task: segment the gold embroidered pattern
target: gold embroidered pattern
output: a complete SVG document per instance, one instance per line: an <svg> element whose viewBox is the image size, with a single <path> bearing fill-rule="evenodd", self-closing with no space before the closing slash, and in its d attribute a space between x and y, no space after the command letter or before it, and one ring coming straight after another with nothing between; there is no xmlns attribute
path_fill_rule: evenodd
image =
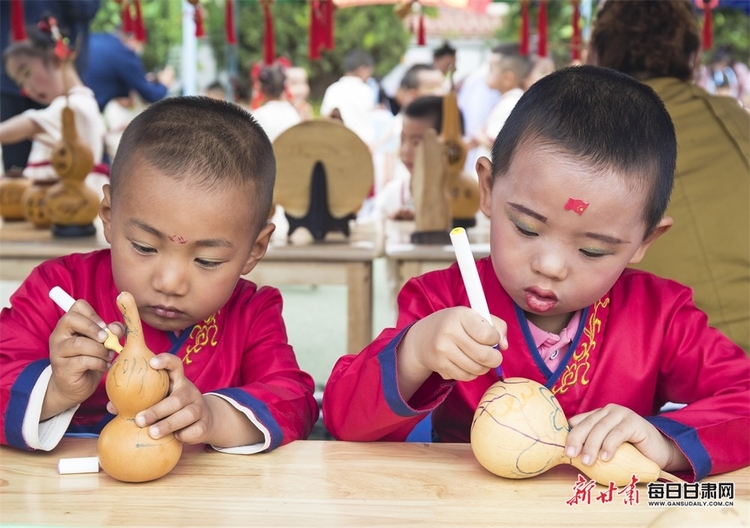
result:
<svg viewBox="0 0 750 528"><path fill-rule="evenodd" d="M552 389L552 393L556 395L565 393L571 387L575 385L580 381L580 385L587 385L589 381L586 377L590 368L589 357L591 353L597 346L597 340L601 331L602 321L598 314L599 310L608 307L610 300L608 294L606 297L597 301L594 305L586 326L583 331L585 337L577 349L574 353L571 361L558 381Z"/></svg>
<svg viewBox="0 0 750 528"><path fill-rule="evenodd" d="M188 346L183 360L186 365L192 363L191 354L198 354L204 346L208 345L216 347L217 343L216 338L218 331L218 327L216 323L216 318L219 312L207 318L202 324L194 326L188 339L193 342Z"/></svg>

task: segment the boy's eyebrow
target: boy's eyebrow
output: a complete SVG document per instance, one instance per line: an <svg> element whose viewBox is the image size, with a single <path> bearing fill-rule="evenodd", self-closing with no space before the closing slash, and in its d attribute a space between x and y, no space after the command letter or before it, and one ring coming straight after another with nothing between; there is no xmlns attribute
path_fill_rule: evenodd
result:
<svg viewBox="0 0 750 528"><path fill-rule="evenodd" d="M618 238L611 236L597 233L588 232L584 233L587 237L602 241L609 244L615 245L620 244L629 243L629 241L624 241Z"/></svg>
<svg viewBox="0 0 750 528"><path fill-rule="evenodd" d="M214 238L210 239L200 240L194 242L195 245L201 247L223 247L234 248L234 244L227 240L222 238ZM128 223L149 233L159 238L163 239L168 238L168 236L146 223L132 218Z"/></svg>
<svg viewBox="0 0 750 528"><path fill-rule="evenodd" d="M547 221L547 217L544 216L522 205L514 203L508 202L511 207L515 209L544 223L548 222Z"/></svg>

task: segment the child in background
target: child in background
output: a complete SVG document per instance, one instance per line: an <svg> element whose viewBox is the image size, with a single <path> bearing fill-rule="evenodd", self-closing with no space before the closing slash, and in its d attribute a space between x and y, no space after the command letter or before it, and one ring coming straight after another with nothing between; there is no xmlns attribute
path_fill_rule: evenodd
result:
<svg viewBox="0 0 750 528"><path fill-rule="evenodd" d="M289 102L295 107L299 114L302 121L310 120L314 118L313 108L307 100L310 93L310 89L307 72L303 67L295 66L290 66L284 70L285 76L285 89L288 95Z"/></svg>
<svg viewBox="0 0 750 528"><path fill-rule="evenodd" d="M399 295L399 316L396 328L385 329L362 353L340 358L325 388L323 411L327 428L338 440L404 440L417 423L432 411L433 436L446 442L469 442L472 416L483 393L502 376L533 379L551 389L570 418L566 457L581 455L584 465L611 458L618 446L626 440L668 472L683 472L692 480L736 469L750 464L750 361L741 349L707 323L706 315L694 306L689 288L625 266L639 261L653 242L671 226L671 219L663 216L672 187L676 155L675 130L661 101L650 88L625 75L593 66L563 69L537 81L521 99L494 143L492 159L478 160L481 208L491 221L491 256L476 263L493 319L492 326L471 308L457 265L409 280ZM665 402L688 404L679 410L659 413Z"/></svg>
<svg viewBox="0 0 750 528"><path fill-rule="evenodd" d="M283 132L301 122L302 120L298 111L287 99L285 93L285 74L279 66L266 66L261 69L258 75L259 86L263 96L263 104L258 108L252 111L253 116L266 133L272 143Z"/></svg>
<svg viewBox="0 0 750 528"><path fill-rule="evenodd" d="M496 90L501 94L501 98L491 111L484 124L467 143L466 148L470 150L478 146L482 155L488 155L495 139L516 104L524 92L524 83L532 68L529 58L522 55L517 44L507 44L493 47L489 62L489 72L486 79L488 88Z"/></svg>
<svg viewBox="0 0 750 528"><path fill-rule="evenodd" d="M123 334L115 299L120 291L129 291L137 302L147 346L157 354L150 366L169 372L170 394L162 401L138 414L134 420L155 440L171 432L186 444L207 443L231 453L251 453L269 449L309 435L318 413L312 377L300 370L283 326L281 294L274 288L258 286L240 277L250 272L265 254L274 225L267 222L275 178L275 161L270 142L250 114L233 104L202 97L180 97L159 101L135 118L124 132L99 212L110 249L51 260L37 267L11 298L11 308L0 311L0 442L24 449L52 450L66 431L98 433L116 411L107 401L103 377L113 356L102 344L106 335L97 324L106 320L114 333ZM60 286L78 300L66 315L47 297L52 287Z"/></svg>
<svg viewBox="0 0 750 528"><path fill-rule="evenodd" d="M403 120L400 139L399 158L407 172L390 181L375 197L375 211L380 217L395 220L414 220L414 208L411 190L411 176L413 172L417 149L424 139L424 134L431 128L439 135L442 126L443 116L443 98L436 96L426 96L415 99L402 110Z"/></svg>
<svg viewBox="0 0 750 528"><path fill-rule="evenodd" d="M42 19L37 26L26 27L27 39L11 44L3 55L4 67L9 76L28 97L47 108L26 111L0 123L0 144L11 144L32 139L32 147L23 175L33 180L54 180L59 178L50 163L53 146L62 139L62 109L67 105L74 111L76 128L79 138L92 150L95 166L93 171L86 179L86 184L102 197L102 187L107 181L108 168L102 162L105 125L93 92L83 84L72 60L66 60L67 47L53 17L49 16Z"/></svg>

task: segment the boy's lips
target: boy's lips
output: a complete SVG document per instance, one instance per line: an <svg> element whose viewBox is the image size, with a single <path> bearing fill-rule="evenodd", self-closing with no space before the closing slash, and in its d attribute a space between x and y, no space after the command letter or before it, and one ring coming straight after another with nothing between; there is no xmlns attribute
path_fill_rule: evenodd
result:
<svg viewBox="0 0 750 528"><path fill-rule="evenodd" d="M185 314L174 307L164 306L158 305L160 306L152 306L150 307L157 316L170 319L175 319L183 316Z"/></svg>
<svg viewBox="0 0 750 528"><path fill-rule="evenodd" d="M531 311L539 313L544 313L554 308L557 304L558 300L554 292L534 287L531 287L524 290L524 298Z"/></svg>

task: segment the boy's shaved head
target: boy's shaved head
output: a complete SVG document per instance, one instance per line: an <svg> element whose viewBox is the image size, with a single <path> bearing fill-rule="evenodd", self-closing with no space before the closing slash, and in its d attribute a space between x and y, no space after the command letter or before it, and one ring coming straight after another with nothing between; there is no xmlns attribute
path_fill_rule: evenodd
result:
<svg viewBox="0 0 750 528"><path fill-rule="evenodd" d="M539 80L522 96L495 140L492 152L492 178L501 177L507 173L514 156L522 147L533 143L559 150L561 154L571 156L587 166L618 173L631 188L645 188L647 198L643 214L647 237L663 216L671 193L676 162L676 138L672 121L661 100L651 88L626 75L608 69L589 66L581 66L559 70Z"/></svg>
<svg viewBox="0 0 750 528"><path fill-rule="evenodd" d="M135 167L153 166L178 181L205 187L207 191L216 186L231 186L244 187L252 198L248 205L259 225L265 224L272 202L276 165L271 143L265 133L250 114L235 104L200 96L167 98L150 106L130 123L124 132L111 168L110 184L112 199L127 183L129 170Z"/></svg>

